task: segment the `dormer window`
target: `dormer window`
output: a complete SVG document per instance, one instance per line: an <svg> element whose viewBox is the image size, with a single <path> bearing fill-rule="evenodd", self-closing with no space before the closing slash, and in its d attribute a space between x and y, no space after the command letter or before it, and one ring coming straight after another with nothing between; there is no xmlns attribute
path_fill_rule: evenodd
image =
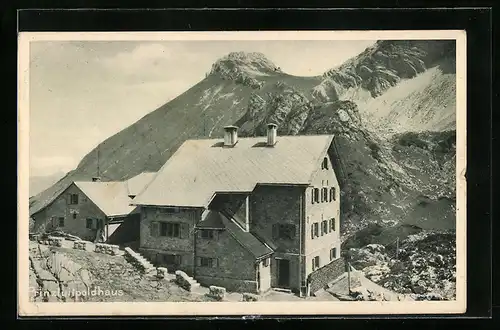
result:
<svg viewBox="0 0 500 330"><path fill-rule="evenodd" d="M328 159L326 156L323 160L321 167L322 171L324 169L328 169Z"/></svg>

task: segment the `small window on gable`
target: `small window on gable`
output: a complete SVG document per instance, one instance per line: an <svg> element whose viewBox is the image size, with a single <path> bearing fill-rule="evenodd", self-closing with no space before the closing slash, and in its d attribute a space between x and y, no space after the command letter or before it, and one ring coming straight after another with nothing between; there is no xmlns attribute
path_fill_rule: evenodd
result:
<svg viewBox="0 0 500 330"><path fill-rule="evenodd" d="M59 227L64 227L64 222L65 218L63 217L59 217L58 219L58 223Z"/></svg>
<svg viewBox="0 0 500 330"><path fill-rule="evenodd" d="M75 205L78 204L78 194L70 194L70 203L71 205Z"/></svg>
<svg viewBox="0 0 500 330"><path fill-rule="evenodd" d="M328 169L328 159L326 156L323 160L322 164L321 169Z"/></svg>

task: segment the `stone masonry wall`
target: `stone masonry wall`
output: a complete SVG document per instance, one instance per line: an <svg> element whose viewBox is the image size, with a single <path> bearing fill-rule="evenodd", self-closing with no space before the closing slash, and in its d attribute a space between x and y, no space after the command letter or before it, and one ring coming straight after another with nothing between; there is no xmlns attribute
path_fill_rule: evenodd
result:
<svg viewBox="0 0 500 330"><path fill-rule="evenodd" d="M250 200L250 225L251 232L256 234L278 252L299 253L300 220L302 216L302 200L304 193L304 188L299 187L277 186L258 186L254 191ZM273 236L273 224L289 224L295 226L295 235L294 239L279 239Z"/></svg>
<svg viewBox="0 0 500 330"><path fill-rule="evenodd" d="M199 257L213 258L214 262L213 267L204 267L197 265L195 275L196 280L200 276L205 276L221 278L228 278L236 280L256 281L256 271L255 258L226 230L218 230L214 232L214 237L210 239L206 238L202 238L198 233L196 236L196 256ZM221 286L225 287L227 286L221 283Z"/></svg>
<svg viewBox="0 0 500 330"><path fill-rule="evenodd" d="M339 258L310 274L310 292L313 293L323 288L330 282L336 279L346 271L346 266L345 262L343 258Z"/></svg>

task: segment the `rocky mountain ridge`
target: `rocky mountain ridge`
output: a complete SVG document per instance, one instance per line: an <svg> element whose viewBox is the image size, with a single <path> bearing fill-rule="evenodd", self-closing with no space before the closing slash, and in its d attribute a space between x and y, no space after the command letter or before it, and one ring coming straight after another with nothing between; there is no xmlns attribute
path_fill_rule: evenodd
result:
<svg viewBox="0 0 500 330"><path fill-rule="evenodd" d="M240 136L261 136L268 121L277 122L279 134L335 134L339 153L345 172L346 185L342 192L343 205L342 210L346 231L353 231L371 222L382 222L388 224L407 222L429 227L454 227L454 221L442 221L444 214L452 216L454 201L446 199L453 195L451 179L454 168L454 148L450 147L440 154L433 148L424 147L421 143L401 143L401 139L384 137L371 127L367 109L360 106L367 100L377 100L406 81L412 81L436 66L444 67L453 52L449 41L417 41L413 42L381 41L358 56L335 69L327 71L322 77L297 77L286 74L260 53L232 53L216 62L207 77L181 95L105 141L99 145L101 177L105 180L124 180L145 171L157 171L186 139L207 137L222 138L222 127L231 124L240 126ZM56 184L33 199L30 214L42 208L73 180L88 180L95 175L97 166L96 148L82 159L77 168ZM426 139L438 145L449 138L440 130L426 133ZM434 95L435 98L444 98L449 91L445 89ZM443 126L453 136L454 123ZM398 103L407 100L395 95L392 101ZM442 202L445 207L432 208L433 204ZM427 170L422 173L417 172L422 166ZM352 97L354 90L359 97ZM438 192L433 187L441 187ZM422 138L413 136L413 140ZM433 82L427 81L429 87Z"/></svg>

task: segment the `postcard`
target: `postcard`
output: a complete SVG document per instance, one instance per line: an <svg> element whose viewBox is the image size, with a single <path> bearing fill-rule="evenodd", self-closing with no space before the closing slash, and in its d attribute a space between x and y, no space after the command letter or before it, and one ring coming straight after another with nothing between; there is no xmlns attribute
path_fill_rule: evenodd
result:
<svg viewBox="0 0 500 330"><path fill-rule="evenodd" d="M116 32L34 32L19 34L18 185L18 307L20 316L64 316L131 315L140 316L437 314L466 312L466 35L464 31L409 31Z"/></svg>

